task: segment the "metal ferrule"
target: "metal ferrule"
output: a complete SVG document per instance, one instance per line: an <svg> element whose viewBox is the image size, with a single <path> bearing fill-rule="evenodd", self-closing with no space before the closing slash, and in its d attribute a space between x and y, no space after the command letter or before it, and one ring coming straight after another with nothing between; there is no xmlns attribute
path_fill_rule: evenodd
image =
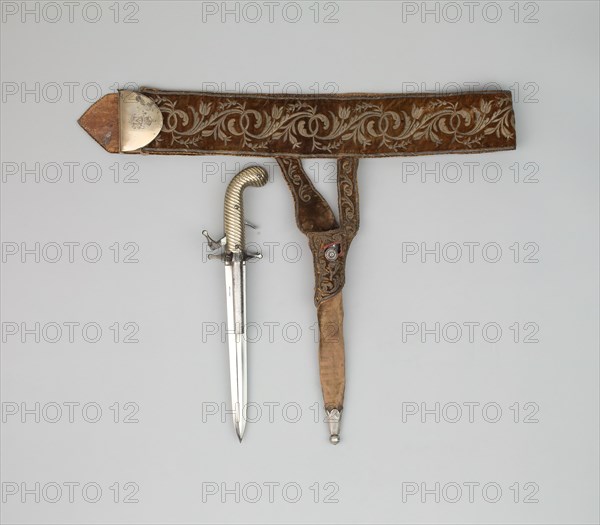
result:
<svg viewBox="0 0 600 525"><path fill-rule="evenodd" d="M326 420L328 424L330 432L330 442L334 445L339 443L340 439L340 429L341 413L341 409L334 409L330 410L326 410Z"/></svg>

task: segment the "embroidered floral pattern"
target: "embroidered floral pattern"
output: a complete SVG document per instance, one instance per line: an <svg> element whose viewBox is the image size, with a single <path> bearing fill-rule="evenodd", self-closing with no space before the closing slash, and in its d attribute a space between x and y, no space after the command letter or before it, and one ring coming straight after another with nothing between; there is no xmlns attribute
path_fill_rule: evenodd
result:
<svg viewBox="0 0 600 525"><path fill-rule="evenodd" d="M456 143L463 149L475 149L482 146L486 136L492 135L499 139L512 139L514 135L514 119L510 95L501 95L494 98L481 96L477 103L461 104L460 97L429 97L412 102L412 108L405 110L393 110L386 99L341 100L334 110L319 111L319 103L311 100L274 100L264 108L257 109L256 102L251 99L225 97L212 101L208 98L201 98L196 104L178 107L179 98L153 93L152 98L158 105L164 117L163 129L156 142L158 148L165 143L192 151L211 143L211 149L227 149L233 145L248 152L271 152L285 150L289 152L334 154L349 143L357 154L374 149L391 154L404 152L418 144L427 143L435 147L447 143Z"/></svg>

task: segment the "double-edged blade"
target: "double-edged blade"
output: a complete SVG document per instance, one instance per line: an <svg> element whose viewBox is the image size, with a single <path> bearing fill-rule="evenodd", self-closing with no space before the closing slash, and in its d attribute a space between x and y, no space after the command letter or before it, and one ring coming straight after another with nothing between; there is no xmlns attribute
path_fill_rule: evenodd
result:
<svg viewBox="0 0 600 525"><path fill-rule="evenodd" d="M225 275L227 306L227 338L229 353L229 363L232 406L234 427L241 443L246 425L247 397L247 358L246 319L246 292L245 288L246 272L246 263L242 260L238 260L234 260L225 263Z"/></svg>

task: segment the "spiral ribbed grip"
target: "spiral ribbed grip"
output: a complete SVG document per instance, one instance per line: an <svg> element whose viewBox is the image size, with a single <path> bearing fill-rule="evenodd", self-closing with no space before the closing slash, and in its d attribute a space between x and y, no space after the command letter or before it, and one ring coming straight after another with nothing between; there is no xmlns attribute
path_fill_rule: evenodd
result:
<svg viewBox="0 0 600 525"><path fill-rule="evenodd" d="M234 253L239 252L243 252L245 248L245 234L242 193L244 189L249 186L260 187L264 186L268 181L268 175L265 169L257 166L253 166L243 170L234 177L230 183L226 191L224 205L224 224L226 243L224 251Z"/></svg>

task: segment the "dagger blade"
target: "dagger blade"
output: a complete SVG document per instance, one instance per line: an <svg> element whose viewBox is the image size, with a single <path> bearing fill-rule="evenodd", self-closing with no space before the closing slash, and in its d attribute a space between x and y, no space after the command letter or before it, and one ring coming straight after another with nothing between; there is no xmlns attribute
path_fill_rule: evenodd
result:
<svg viewBox="0 0 600 525"><path fill-rule="evenodd" d="M233 259L225 263L225 272L227 307L227 335L229 354L229 364L232 408L234 427L241 443L246 428L247 392L247 352L246 323L246 262L234 254Z"/></svg>

